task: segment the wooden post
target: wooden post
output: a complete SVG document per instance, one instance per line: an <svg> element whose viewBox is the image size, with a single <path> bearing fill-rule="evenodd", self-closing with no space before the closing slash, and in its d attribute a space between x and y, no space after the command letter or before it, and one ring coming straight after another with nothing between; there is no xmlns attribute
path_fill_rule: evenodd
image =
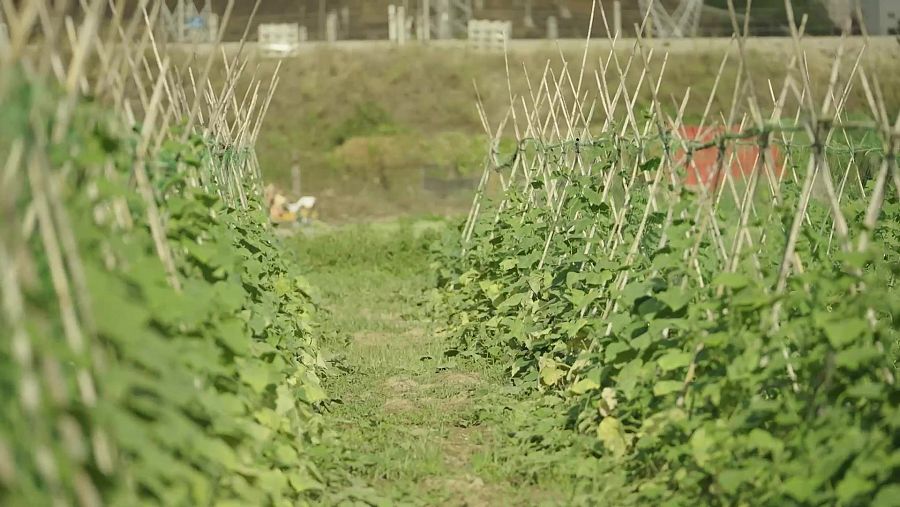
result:
<svg viewBox="0 0 900 507"><path fill-rule="evenodd" d="M618 0L614 0L613 5L613 22L614 36L621 36L622 23L621 8L621 2Z"/></svg>
<svg viewBox="0 0 900 507"><path fill-rule="evenodd" d="M430 0L422 0L423 2L422 16L423 30L423 37L426 41L431 39L431 7Z"/></svg>
<svg viewBox="0 0 900 507"><path fill-rule="evenodd" d="M334 42L338 40L338 16L336 11L329 11L327 15L326 22L326 40L329 42Z"/></svg>
<svg viewBox="0 0 900 507"><path fill-rule="evenodd" d="M559 37L557 17L553 16L549 16L547 19L547 39L553 40L557 40Z"/></svg>
<svg viewBox="0 0 900 507"><path fill-rule="evenodd" d="M396 7L393 3L388 6L388 38L390 42L397 43L397 33L396 29L397 25L396 12Z"/></svg>
<svg viewBox="0 0 900 507"><path fill-rule="evenodd" d="M217 38L219 30L219 18L217 14L210 14L208 18L207 25L207 43L214 43Z"/></svg>
<svg viewBox="0 0 900 507"><path fill-rule="evenodd" d="M319 40L327 40L326 29L326 0L319 0L319 4L318 23L319 26L318 33Z"/></svg>
<svg viewBox="0 0 900 507"><path fill-rule="evenodd" d="M351 39L350 12L349 7L345 5L341 7L340 14L341 38L344 39Z"/></svg>
<svg viewBox="0 0 900 507"><path fill-rule="evenodd" d="M424 40L424 31L425 17L423 13L421 7L421 0L417 8L414 20L415 26L415 35L416 39L420 42Z"/></svg>
<svg viewBox="0 0 900 507"><path fill-rule="evenodd" d="M306 10L307 8L305 2L298 2L298 24L301 26L308 26L309 24L306 18L306 14L307 14Z"/></svg>
<svg viewBox="0 0 900 507"><path fill-rule="evenodd" d="M397 34L397 41L401 46L406 43L406 7L401 5L397 7L397 28L396 26Z"/></svg>
<svg viewBox="0 0 900 507"><path fill-rule="evenodd" d="M295 153L291 170L292 180L292 199L298 199L302 196L301 191L301 170L298 158Z"/></svg>
<svg viewBox="0 0 900 507"><path fill-rule="evenodd" d="M530 30L535 27L535 25L533 17L532 0L524 0L524 24L526 28Z"/></svg>
<svg viewBox="0 0 900 507"><path fill-rule="evenodd" d="M185 36L185 9L184 0L178 0L176 8L176 42L184 42Z"/></svg>
<svg viewBox="0 0 900 507"><path fill-rule="evenodd" d="M449 0L438 0L438 39L448 39L452 37L450 21L450 4Z"/></svg>
<svg viewBox="0 0 900 507"><path fill-rule="evenodd" d="M3 21L1 16L0 19L0 50L8 45L8 30L7 26Z"/></svg>

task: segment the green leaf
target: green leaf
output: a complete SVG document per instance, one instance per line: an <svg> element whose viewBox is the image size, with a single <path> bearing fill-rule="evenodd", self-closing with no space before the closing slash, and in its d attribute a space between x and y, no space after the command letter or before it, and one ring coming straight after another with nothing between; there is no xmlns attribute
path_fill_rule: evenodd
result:
<svg viewBox="0 0 900 507"><path fill-rule="evenodd" d="M653 388L653 394L656 396L663 396L671 393L680 391L684 385L681 381L664 380L656 382Z"/></svg>
<svg viewBox="0 0 900 507"><path fill-rule="evenodd" d="M300 397L309 404L317 403L328 399L327 393L318 385L307 381L300 389Z"/></svg>
<svg viewBox="0 0 900 507"><path fill-rule="evenodd" d="M863 398L877 400L884 396L884 385L863 380L846 389L846 395L857 398Z"/></svg>
<svg viewBox="0 0 900 507"><path fill-rule="evenodd" d="M716 443L704 427L701 427L694 432L689 440L690 444L692 455L699 466L704 467L708 464L712 457L712 451L715 447Z"/></svg>
<svg viewBox="0 0 900 507"><path fill-rule="evenodd" d="M743 483L751 481L757 474L755 470L739 469L723 470L717 477L718 483L727 494L735 494L739 488Z"/></svg>
<svg viewBox="0 0 900 507"><path fill-rule="evenodd" d="M722 332L718 332L712 333L703 337L702 340L704 344L707 348L711 348L720 347L728 343L730 337L728 333Z"/></svg>
<svg viewBox="0 0 900 507"><path fill-rule="evenodd" d="M500 296L501 292L501 288L499 284L488 281L478 282L485 296L493 302Z"/></svg>
<svg viewBox="0 0 900 507"><path fill-rule="evenodd" d="M566 288L572 289L581 284L585 280L586 274L575 271L571 271L566 274Z"/></svg>
<svg viewBox="0 0 900 507"><path fill-rule="evenodd" d="M838 485L836 489L837 496L841 503L848 504L857 497L869 494L875 488L875 484L871 481L849 472Z"/></svg>
<svg viewBox="0 0 900 507"><path fill-rule="evenodd" d="M634 304L635 300L647 294L649 287L648 283L640 282L632 282L624 287L621 293L621 302L625 307L630 307Z"/></svg>
<svg viewBox="0 0 900 507"><path fill-rule="evenodd" d="M884 355L873 347L865 346L857 346L846 349L840 351L835 354L835 364L840 367L851 369L858 369L862 366L866 365L871 362L876 361L882 358Z"/></svg>
<svg viewBox="0 0 900 507"><path fill-rule="evenodd" d="M256 393L261 394L272 382L270 376L270 372L269 365L260 361L243 361L238 370L241 380L251 387Z"/></svg>
<svg viewBox="0 0 900 507"><path fill-rule="evenodd" d="M672 409L664 410L644 419L641 426L640 433L643 436L652 436L657 434L671 423L685 420L687 416L685 412L679 408L670 408Z"/></svg>
<svg viewBox="0 0 900 507"><path fill-rule="evenodd" d="M757 450L770 452L774 454L780 454L784 447L784 443L775 438L768 432L755 427L748 435L748 444Z"/></svg>
<svg viewBox="0 0 900 507"><path fill-rule="evenodd" d="M249 354L249 347L251 340L250 336L245 330L245 326L243 322L235 318L227 318L217 324L219 341L237 355L242 356Z"/></svg>
<svg viewBox="0 0 900 507"><path fill-rule="evenodd" d="M277 444L274 452L276 460L280 465L295 466L299 458L297 450L293 446L282 444Z"/></svg>
<svg viewBox="0 0 900 507"><path fill-rule="evenodd" d="M295 400L291 393L290 388L285 383L276 387L276 406L275 410L277 414L283 416L295 408Z"/></svg>
<svg viewBox="0 0 900 507"><path fill-rule="evenodd" d="M843 261L845 268L850 268L862 270L871 259L871 252L866 252L854 251L852 252L839 252L835 254L835 259Z"/></svg>
<svg viewBox="0 0 900 507"><path fill-rule="evenodd" d="M655 298L646 298L637 306L637 314L643 318L649 320L653 320L658 313L665 309L667 305L665 305L659 300Z"/></svg>
<svg viewBox="0 0 900 507"><path fill-rule="evenodd" d="M283 276L281 276L276 278L273 284L273 288L276 295L282 297L288 294L292 291L292 287L291 280Z"/></svg>
<svg viewBox="0 0 900 507"><path fill-rule="evenodd" d="M262 489L270 495L277 498L287 488L288 480L282 471L277 469L263 471L258 475L257 480L260 487Z"/></svg>
<svg viewBox="0 0 900 507"><path fill-rule="evenodd" d="M299 493L310 491L315 491L324 489L323 485L312 477L307 471L297 471L295 472L291 472L288 476L289 483L294 490Z"/></svg>
<svg viewBox="0 0 900 507"><path fill-rule="evenodd" d="M603 203L602 194L594 190L589 187L585 187L581 189L583 194L587 199L592 205L598 206Z"/></svg>
<svg viewBox="0 0 900 507"><path fill-rule="evenodd" d="M622 391L627 398L632 398L637 390L638 382L642 381L644 364L638 357L625 365L619 372L617 379L617 388Z"/></svg>
<svg viewBox="0 0 900 507"><path fill-rule="evenodd" d="M656 294L655 297L664 303L673 311L678 311L685 307L691 300L691 295L680 288L670 288L665 291Z"/></svg>
<svg viewBox="0 0 900 507"><path fill-rule="evenodd" d="M888 484L879 490L872 502L871 507L897 507L900 503L900 484Z"/></svg>
<svg viewBox="0 0 900 507"><path fill-rule="evenodd" d="M821 325L830 343L836 348L842 347L854 341L868 329L868 323L862 318L849 318L845 319L827 322Z"/></svg>
<svg viewBox="0 0 900 507"><path fill-rule="evenodd" d="M263 408L254 413L255 419L261 424L267 428L276 431L280 429L285 419L274 411L268 408Z"/></svg>
<svg viewBox="0 0 900 507"><path fill-rule="evenodd" d="M577 394L583 394L589 391L600 388L600 385L592 379L585 378L578 381L573 384L570 389L572 393Z"/></svg>
<svg viewBox="0 0 900 507"><path fill-rule="evenodd" d="M632 349L627 343L619 342L614 342L606 347L605 352L605 356L606 360L610 362L614 362L620 353L621 353Z"/></svg>
<svg viewBox="0 0 900 507"><path fill-rule="evenodd" d="M216 302L220 304L220 310L227 314L233 314L239 311L243 307L248 295L240 283L224 282L218 282L213 286L217 297Z"/></svg>
<svg viewBox="0 0 900 507"><path fill-rule="evenodd" d="M576 309L580 310L592 302L597 297L597 293L594 291L587 292L576 289L571 289L566 295L567 298Z"/></svg>
<svg viewBox="0 0 900 507"><path fill-rule="evenodd" d="M565 375L565 371L558 366L556 362L551 359L542 359L542 365L540 371L540 378L545 385L552 386L559 382Z"/></svg>
<svg viewBox="0 0 900 507"><path fill-rule="evenodd" d="M687 352L677 351L670 351L659 358L657 361L658 366L664 371L669 371L686 367L690 365L693 355Z"/></svg>
<svg viewBox="0 0 900 507"><path fill-rule="evenodd" d="M619 420L614 417L608 416L601 421L597 429L597 436L604 446L613 456L620 457L624 456L628 450L630 438L625 432L623 426Z"/></svg>
<svg viewBox="0 0 900 507"><path fill-rule="evenodd" d="M497 311L503 311L515 307L522 303L530 294L523 292L518 292L520 293L515 293L506 298L506 299L497 305Z"/></svg>
<svg viewBox="0 0 900 507"><path fill-rule="evenodd" d="M600 271L597 271L585 273L585 281L591 286L598 287L605 286L614 276L612 272L608 270L604 270Z"/></svg>
<svg viewBox="0 0 900 507"><path fill-rule="evenodd" d="M228 393L220 393L211 400L215 404L215 408L223 414L234 417L241 416L246 413L246 404L242 398Z"/></svg>
<svg viewBox="0 0 900 507"><path fill-rule="evenodd" d="M222 466L229 470L237 470L239 463L238 459L232 448L221 440L213 438L204 438L194 443L206 457L212 462Z"/></svg>
<svg viewBox="0 0 900 507"><path fill-rule="evenodd" d="M535 293L539 293L543 286L543 277L540 272L535 271L530 274L527 279L528 284L531 291Z"/></svg>
<svg viewBox="0 0 900 507"><path fill-rule="evenodd" d="M653 157L640 164L640 171L652 171L656 170L659 166L661 161L660 157Z"/></svg>
<svg viewBox="0 0 900 507"><path fill-rule="evenodd" d="M216 246L210 242L198 243L191 239L186 239L182 244L190 255L191 257L204 264L210 265L217 252Z"/></svg>
<svg viewBox="0 0 900 507"><path fill-rule="evenodd" d="M479 272L475 270L470 270L461 274L458 278L458 282L464 287L469 285L472 281L476 280L479 276Z"/></svg>
<svg viewBox="0 0 900 507"><path fill-rule="evenodd" d="M723 272L715 276L711 285L721 285L733 289L739 289L745 287L750 283L750 279L746 275L739 273Z"/></svg>

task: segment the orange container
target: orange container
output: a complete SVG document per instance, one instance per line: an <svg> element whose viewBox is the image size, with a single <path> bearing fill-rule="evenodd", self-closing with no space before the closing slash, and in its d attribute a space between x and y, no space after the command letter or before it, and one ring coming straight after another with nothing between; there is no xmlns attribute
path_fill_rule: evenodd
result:
<svg viewBox="0 0 900 507"><path fill-rule="evenodd" d="M760 155L759 147L754 144L756 137L740 140L730 139L726 140L722 169L717 170L718 147L714 146L694 151L692 161L688 163L684 149L676 150L674 161L684 169L686 175L684 183L689 186L705 185L709 188L716 188L725 181L725 175L729 173L732 178L739 179L750 175L759 162L761 170L765 170L761 160L757 162ZM684 126L679 129L679 134L682 138L700 143L710 142L726 132L725 127L705 127L701 133L699 126ZM768 149L775 176L780 178L783 172L783 161L776 146L770 146ZM734 126L726 130L735 134L740 132L740 127Z"/></svg>

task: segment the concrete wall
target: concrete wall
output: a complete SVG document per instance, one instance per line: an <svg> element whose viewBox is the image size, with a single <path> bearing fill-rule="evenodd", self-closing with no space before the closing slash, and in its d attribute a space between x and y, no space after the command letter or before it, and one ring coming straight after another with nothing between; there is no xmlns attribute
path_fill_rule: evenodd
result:
<svg viewBox="0 0 900 507"><path fill-rule="evenodd" d="M881 35L898 34L898 29L900 29L900 0L860 0L861 8L863 12L863 18L868 32L873 35Z"/></svg>

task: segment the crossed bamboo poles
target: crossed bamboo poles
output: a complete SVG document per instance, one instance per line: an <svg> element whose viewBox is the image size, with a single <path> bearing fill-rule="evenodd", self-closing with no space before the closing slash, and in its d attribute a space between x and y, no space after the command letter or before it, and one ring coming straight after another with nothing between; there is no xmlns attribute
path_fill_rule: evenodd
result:
<svg viewBox="0 0 900 507"><path fill-rule="evenodd" d="M100 395L94 376L104 370L103 348L97 346L93 310L68 211L62 204L63 181L72 168L68 161L57 167L48 157L49 148L62 140L73 124L76 105L87 94L111 109L114 119L139 133L130 179L144 202L143 216L134 216L121 197L105 204L98 217L109 211L115 229L129 229L142 220L149 226L157 254L165 268L172 288L181 290L173 250L166 233L166 212L159 204L168 198L152 185L158 169L152 164L167 141L185 142L197 135L205 142L206 166L198 169L179 161L177 169L191 185L218 193L228 206L246 210L251 204L246 188L259 195L261 188L259 164L253 149L278 83L280 63L268 79L261 79L258 65L247 81L245 72L251 60L244 50L249 28L261 0L257 1L236 53L229 55L219 45L235 1L228 1L216 44L208 47L205 56L196 50L184 64L155 37L161 1L141 0L127 16L125 0L80 0L76 6L73 1L27 0L17 3L1 0L0 16L9 26L9 44L0 47L0 76L19 72L29 84L56 81L64 93L53 111L31 110L27 130L0 147L0 205L4 218L0 226L0 322L8 327L14 359L19 368L19 404L36 443L31 452L42 481L57 504L68 504L68 490L80 506L102 505L101 495L86 470L94 468L104 475L114 475L117 466L114 445L104 427L82 427L72 413L76 404L94 408ZM28 244L35 234L46 256L66 344L76 363L77 400L68 399L60 361L27 326L28 314L24 296L35 262L29 256ZM9 443L0 438L0 473L15 469ZM0 80L0 107L13 106L9 80ZM218 61L225 68L223 84L217 89L209 77ZM99 170L98 177L112 175L112 160ZM241 156L223 156L215 151L218 145ZM62 435L62 453L53 452L57 434ZM66 15L72 7L79 13L79 20ZM91 463L86 463L83 449L91 449ZM69 477L59 473L63 469L75 470ZM58 417L46 417L51 406ZM52 120L53 129L47 135L45 127Z"/></svg>
<svg viewBox="0 0 900 507"><path fill-rule="evenodd" d="M612 222L604 238L595 238L601 229L596 222L583 232L585 256L598 247L607 259L623 259L624 267L607 288L621 290L634 275L632 269L652 213L665 214L658 248L665 246L682 185L675 171L700 172L692 154L701 149L717 149L711 189L701 183L692 228L686 233L694 246L682 254L686 266L693 270L699 287L709 285L699 264L701 245L709 245L721 273L735 272L746 259L755 266L758 280L772 295L785 291L791 274L804 272L804 262L796 248L803 227L818 227L828 231L828 243L814 248L864 250L878 219L889 179L900 189L900 177L896 165L900 119L888 117L877 75L866 69L863 59L869 41L866 33L858 50L847 59L848 24L844 29L824 90L814 88L803 40L805 17L797 25L790 0L784 1L792 29L792 51L785 67L786 77L777 90L769 79L767 93L759 89L749 66L746 44L749 28L750 2L741 27L732 2L728 3L735 36L718 69L699 124L697 139L705 139L720 130L709 142L699 142L680 135L691 90L687 89L679 102L673 98L674 116L667 114L658 90L666 75L667 54L660 58L642 37L643 25L635 27L634 44L624 60L616 50L618 35L608 37L609 50L595 73L596 89L582 87L590 41L585 46L581 67L573 71L560 50L561 70L557 74L548 62L536 87L524 69L529 95L513 97L508 60L506 65L510 104L504 119L492 130L479 99L477 107L492 146L463 231L463 252L470 247L476 222L492 220L494 227L507 206L515 205L523 220L528 210L539 207L548 227L537 269L562 265L566 256L548 257L553 237L560 232L562 211L571 194L570 176L596 173L602 202L608 205ZM753 233L752 219L770 226L776 214L757 211L760 192L774 205L781 203L781 184L786 177L802 188L790 227L785 228L779 266L774 284L761 279L760 253L782 239ZM877 133L882 141L882 159L870 196L859 177L859 161L850 136L851 129ZM841 207L849 183L869 202L862 230L854 240ZM713 101L719 96L729 60L736 60L737 70L726 115L711 115ZM846 107L853 87L862 88L872 121L852 121ZM510 163L498 164L496 151L510 117L517 149ZM580 317L599 314L604 319L617 310L615 299L598 296L580 310ZM842 137L850 155L838 174L829 164L827 149L837 137ZM825 222L816 225L807 211L816 186L822 189L829 213ZM481 217L487 187L495 174L500 178L501 195L491 217ZM807 136L809 155L801 175L794 168L793 151L798 133ZM717 212L726 195L738 206L737 223L723 223ZM606 160L585 161L582 150L590 145L610 147L614 155ZM735 153L746 140L757 146L757 158L749 169ZM638 170L661 142L663 152L657 169L649 175ZM791 358L789 342L781 346L793 389L801 389ZM649 96L649 119L640 124L635 106L640 95ZM775 144L787 147L782 166L790 170L778 171L769 148ZM646 187L647 200L642 209L632 209L638 187ZM773 333L780 327L781 303L775 304L769 324ZM514 187L526 196L521 203L511 204L509 194ZM594 1L594 8L607 25L603 3ZM731 172L735 167L748 178L737 182ZM635 85L629 86L635 66L640 73ZM543 181L543 191L534 190L533 180ZM885 369L883 378L893 384L893 375ZM626 241L622 231L632 229L633 237ZM715 292L721 297L727 288L718 285ZM581 262L581 269L592 269L588 262ZM874 326L871 309L868 316Z"/></svg>

